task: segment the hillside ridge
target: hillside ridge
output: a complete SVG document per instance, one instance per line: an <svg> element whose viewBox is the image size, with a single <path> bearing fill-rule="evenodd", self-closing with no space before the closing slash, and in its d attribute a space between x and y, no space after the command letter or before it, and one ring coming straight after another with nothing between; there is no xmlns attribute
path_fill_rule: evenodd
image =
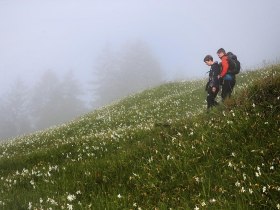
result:
<svg viewBox="0 0 280 210"><path fill-rule="evenodd" d="M129 97L90 113L64 125L30 135L21 137L0 146L0 208L6 209L175 209L280 209L280 140L279 136L280 66L274 65L261 70L248 72L238 75L238 84L233 98L207 114L205 104L204 81L169 83Z"/></svg>

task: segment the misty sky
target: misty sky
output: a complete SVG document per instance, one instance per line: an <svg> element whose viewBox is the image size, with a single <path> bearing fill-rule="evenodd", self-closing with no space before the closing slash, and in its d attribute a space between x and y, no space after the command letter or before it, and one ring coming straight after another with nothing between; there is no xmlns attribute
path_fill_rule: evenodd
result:
<svg viewBox="0 0 280 210"><path fill-rule="evenodd" d="M217 59L216 52L218 48L222 47L237 54L242 64L246 68L261 64L263 60L272 61L280 57L280 0L256 0L252 1L238 0L233 1L219 0L206 1L201 0L65 0L0 0L0 84L1 90L19 77L26 81L36 81L43 71L50 69L56 72L62 73L71 70L85 83L92 77L92 73L98 56L107 45L115 49L119 49L128 42L139 40L146 42L150 47L164 69L167 79L172 78L176 75L183 74L189 78L205 76L208 67L202 62L205 54L212 54Z"/></svg>

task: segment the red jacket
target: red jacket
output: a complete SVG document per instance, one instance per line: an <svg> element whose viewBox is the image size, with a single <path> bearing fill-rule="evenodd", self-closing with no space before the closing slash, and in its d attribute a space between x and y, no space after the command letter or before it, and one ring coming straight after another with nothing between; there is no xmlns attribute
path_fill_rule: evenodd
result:
<svg viewBox="0 0 280 210"><path fill-rule="evenodd" d="M228 59L226 55L225 55L221 58L222 62L221 60L222 67L221 74L220 72L220 77L222 77L223 78L226 74L229 68Z"/></svg>

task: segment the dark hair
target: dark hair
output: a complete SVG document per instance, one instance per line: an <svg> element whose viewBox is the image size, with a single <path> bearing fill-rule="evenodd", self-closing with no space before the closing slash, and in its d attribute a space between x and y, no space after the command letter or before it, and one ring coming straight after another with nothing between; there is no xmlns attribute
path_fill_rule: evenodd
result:
<svg viewBox="0 0 280 210"><path fill-rule="evenodd" d="M209 61L213 61L213 57L210 55L206 55L204 59L204 62Z"/></svg>
<svg viewBox="0 0 280 210"><path fill-rule="evenodd" d="M220 48L217 52L218 54L222 53L226 54L226 51L222 48Z"/></svg>

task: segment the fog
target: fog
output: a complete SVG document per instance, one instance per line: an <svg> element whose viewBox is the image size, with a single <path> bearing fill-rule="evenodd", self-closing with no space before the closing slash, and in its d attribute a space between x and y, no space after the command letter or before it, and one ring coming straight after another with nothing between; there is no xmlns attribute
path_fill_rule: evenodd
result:
<svg viewBox="0 0 280 210"><path fill-rule="evenodd" d="M222 47L237 54L244 70L257 67L263 63L275 62L280 56L280 29L279 25L280 15L280 0L230 1L214 0L210 1L196 0L77 0L0 0L0 75L1 113L8 105L6 98L23 94L16 91L20 86L26 86L25 97L27 110L32 110L33 114L26 113L25 118L29 119L31 128L15 134L17 135L26 131L40 129L69 119L75 116L119 98L123 95L113 90L120 86L119 91L126 95L157 84L163 81L199 78L205 77L208 67L202 62L205 55L212 54L217 61L216 50ZM59 88L66 89L67 85L77 87L57 97L63 98L72 91L72 97L80 111L70 110L71 114L61 120L51 120L40 127L34 118L43 112L51 114L52 107L42 108L31 98L51 96L51 90L48 94L42 90L51 84L56 84L53 92L59 93ZM11 128L8 123L0 122L5 125L5 129ZM21 102L15 99L14 107ZM59 106L68 104L64 100ZM148 77L153 80L145 83ZM42 92L35 91L39 86ZM15 135L6 133L5 137ZM68 85L66 78L71 78Z"/></svg>

